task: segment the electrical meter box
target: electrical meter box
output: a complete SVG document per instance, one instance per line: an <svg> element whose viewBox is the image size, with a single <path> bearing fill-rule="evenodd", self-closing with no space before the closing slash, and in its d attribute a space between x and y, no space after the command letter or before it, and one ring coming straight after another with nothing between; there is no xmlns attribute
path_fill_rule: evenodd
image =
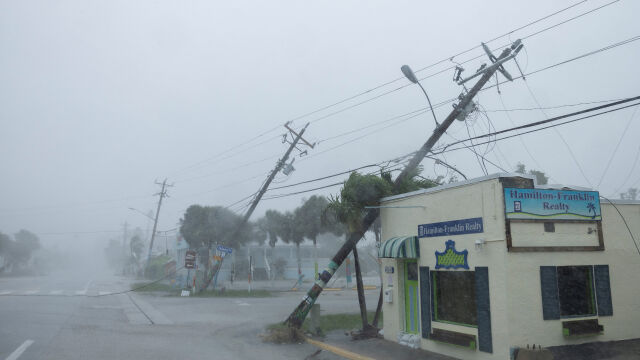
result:
<svg viewBox="0 0 640 360"><path fill-rule="evenodd" d="M393 295L392 288L391 288L384 290L384 301L388 303L392 303L393 301Z"/></svg>

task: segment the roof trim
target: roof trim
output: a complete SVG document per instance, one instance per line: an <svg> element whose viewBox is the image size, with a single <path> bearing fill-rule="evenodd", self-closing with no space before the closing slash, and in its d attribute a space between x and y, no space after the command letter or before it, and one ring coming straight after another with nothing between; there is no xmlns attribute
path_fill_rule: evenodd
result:
<svg viewBox="0 0 640 360"><path fill-rule="evenodd" d="M495 179L511 177L519 177L533 180L536 187L537 187L535 176L526 174L512 173L494 173L496 174L491 174L481 177L471 179L442 185L426 189L422 189L411 192L385 197L381 199L381 203L384 202L407 198L413 196L437 192L445 190L474 184Z"/></svg>
<svg viewBox="0 0 640 360"><path fill-rule="evenodd" d="M640 205L640 200L633 200L613 199L606 199L605 197L604 201L600 200L601 205L607 204L622 205Z"/></svg>

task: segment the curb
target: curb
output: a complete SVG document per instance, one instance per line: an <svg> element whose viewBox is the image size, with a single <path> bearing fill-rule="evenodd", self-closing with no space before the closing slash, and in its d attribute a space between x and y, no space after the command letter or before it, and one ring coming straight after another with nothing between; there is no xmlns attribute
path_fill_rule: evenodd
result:
<svg viewBox="0 0 640 360"><path fill-rule="evenodd" d="M375 360L375 359L355 353L347 350L330 345L320 341L314 340L309 338L305 338L307 342L319 348L324 350L329 351L335 354L351 360Z"/></svg>

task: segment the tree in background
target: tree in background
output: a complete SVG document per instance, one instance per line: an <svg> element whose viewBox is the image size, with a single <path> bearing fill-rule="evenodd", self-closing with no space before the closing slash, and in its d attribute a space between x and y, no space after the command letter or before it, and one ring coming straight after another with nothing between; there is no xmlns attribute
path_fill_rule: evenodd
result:
<svg viewBox="0 0 640 360"><path fill-rule="evenodd" d="M243 218L228 209L220 206L208 206L192 205L186 211L183 218L180 221L180 233L188 244L191 249L195 249L199 252L201 261L205 264L206 279L204 285L201 290L206 289L210 283L217 270L211 268L209 259L210 251L214 245L222 245L237 248L250 241L254 240L257 233L252 223L247 223L240 227Z"/></svg>
<svg viewBox="0 0 640 360"><path fill-rule="evenodd" d="M520 163L518 163L515 171L516 173L532 175L536 177L536 181L538 185L544 185L548 184L549 177L543 172L538 170L530 170L527 172L524 164Z"/></svg>
<svg viewBox="0 0 640 360"><path fill-rule="evenodd" d="M8 235L0 232L0 256L3 260L0 264L0 272L2 272L8 268L9 262L8 258L9 258L13 241L11 239Z"/></svg>
<svg viewBox="0 0 640 360"><path fill-rule="evenodd" d="M625 193L621 193L620 195L620 199L627 200L637 200L638 196L638 189L636 188L629 188Z"/></svg>
<svg viewBox="0 0 640 360"><path fill-rule="evenodd" d="M326 221L326 217L324 215L330 202L323 196L312 195L309 199L303 200L303 204L296 211L296 220L302 228L305 237L311 239L314 247L314 273L317 280L318 274L317 245L317 239L318 235L328 232L336 232L336 226Z"/></svg>

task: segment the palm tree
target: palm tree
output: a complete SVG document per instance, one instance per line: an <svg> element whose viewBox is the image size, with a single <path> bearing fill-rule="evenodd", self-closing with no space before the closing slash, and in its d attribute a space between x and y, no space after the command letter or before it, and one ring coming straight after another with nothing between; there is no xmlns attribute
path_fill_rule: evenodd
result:
<svg viewBox="0 0 640 360"><path fill-rule="evenodd" d="M596 215L595 206L594 204L590 202L590 203L587 204L587 208L589 213L593 212L592 220L593 219L594 219Z"/></svg>
<svg viewBox="0 0 640 360"><path fill-rule="evenodd" d="M338 221L345 224L349 233L353 233L359 231L366 206L374 206L378 205L381 198L391 193L391 185L384 179L374 175L361 175L357 172L353 172L345 183L339 195L335 197L331 197L328 209ZM368 324L366 305L359 260L357 249L354 247L353 251L356 274L356 279L362 324L362 333L373 333L375 329Z"/></svg>

